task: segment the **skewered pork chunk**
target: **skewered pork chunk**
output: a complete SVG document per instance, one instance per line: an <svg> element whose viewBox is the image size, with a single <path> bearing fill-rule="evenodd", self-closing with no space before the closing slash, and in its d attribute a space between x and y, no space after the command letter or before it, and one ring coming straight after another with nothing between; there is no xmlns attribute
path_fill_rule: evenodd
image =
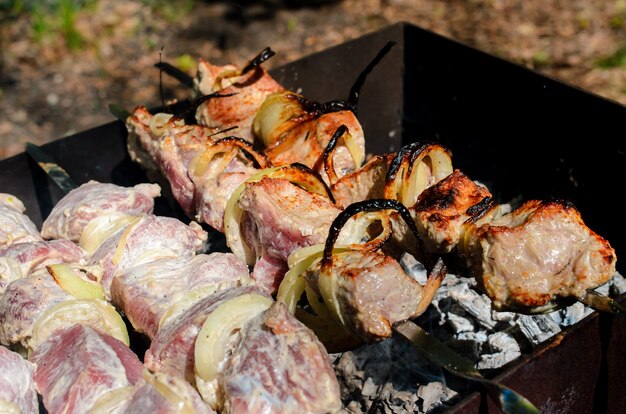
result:
<svg viewBox="0 0 626 414"><path fill-rule="evenodd" d="M315 335L292 315L282 303L276 303L267 310L254 319L243 328L229 358L219 376L220 388L223 394L224 412L233 414L256 413L328 413L337 412L341 407L341 403L338 384L326 351ZM249 398L253 394L257 398Z"/></svg>
<svg viewBox="0 0 626 414"><path fill-rule="evenodd" d="M329 199L301 188L284 179L263 178L260 182L248 183L238 202L244 213L242 219L242 235L244 242L251 248L258 259L251 276L263 287L272 293L276 290L287 268L287 259L294 250L302 247L320 243L326 238L330 224L340 211Z"/></svg>
<svg viewBox="0 0 626 414"><path fill-rule="evenodd" d="M128 141L128 151L133 160L149 170L160 171L169 183L173 196L188 216L192 217L195 212L194 198L195 186L189 173L189 164L196 155L207 148L214 140L210 135L215 131L202 126L194 125L185 125L182 121L167 114L152 115L147 108L139 106L126 121L126 125L129 132Z"/></svg>
<svg viewBox="0 0 626 414"><path fill-rule="evenodd" d="M0 412L9 414L30 413L37 414L39 410L37 396L33 379L34 365L30 362L26 360L20 355L4 347L0 347Z"/></svg>
<svg viewBox="0 0 626 414"><path fill-rule="evenodd" d="M331 191L338 205L345 207L355 202L371 199L377 199L384 198L384 189L386 182L386 176L391 163L395 154L388 154L386 155L377 155L371 158L367 163L357 170L350 173L342 177L335 183L331 184Z"/></svg>
<svg viewBox="0 0 626 414"><path fill-rule="evenodd" d="M123 343L108 335L100 333L87 326L77 324L69 328L58 331L45 342L41 344L31 357L36 366L34 377L36 386L43 399L44 405L49 414L66 413L86 414L102 396L115 389L130 386L138 382L142 377L143 366L135 354Z"/></svg>
<svg viewBox="0 0 626 414"><path fill-rule="evenodd" d="M92 180L71 191L56 204L42 225L42 236L47 239L67 239L78 242L85 226L95 218L112 212L137 216L152 212L154 205L154 198L160 196L160 187L156 184L140 184L129 188L107 183L100 183Z"/></svg>
<svg viewBox="0 0 626 414"><path fill-rule="evenodd" d="M562 201L544 201L530 200L512 212L496 218L487 223L476 225L470 222L466 225L464 237L460 247L471 273L492 300L497 309L521 309L538 308L548 305L553 301L565 297L582 297L587 289L593 289L607 282L615 272L616 253L608 242L588 228L584 223L577 209L570 203Z"/></svg>
<svg viewBox="0 0 626 414"><path fill-rule="evenodd" d="M239 185L259 170L240 159L241 155L237 155L223 170L219 170L220 166L219 163L212 163L203 174L194 177L196 206L195 207L197 212L196 216L200 221L205 222L220 232L224 232L224 214L228 201Z"/></svg>
<svg viewBox="0 0 626 414"><path fill-rule="evenodd" d="M211 152L218 138L213 135L214 130L200 125L184 125L181 120L174 118L167 114L152 115L143 107L138 107L126 123L129 131L128 147L132 158L149 169L159 170L169 182L173 196L189 217L193 217L200 222L205 222L219 231L223 231L223 217L226 203L239 184L257 171L246 157L234 147L223 155L208 161L208 165L203 165L203 156Z"/></svg>
<svg viewBox="0 0 626 414"><path fill-rule="evenodd" d="M104 294L101 286L97 281L98 275L91 273L87 267L78 266L84 271L73 271L70 265L65 269L71 273L71 277L56 268L63 265L52 265L49 270L41 271L11 283L0 299L0 343L30 352L34 350L58 329L80 323L110 334L128 344L128 335L124 322L111 304L103 300Z"/></svg>
<svg viewBox="0 0 626 414"><path fill-rule="evenodd" d="M73 299L73 296L61 288L48 273L44 271L14 281L8 285L4 293L0 298L0 343L6 346L20 344L24 349L28 348L34 324L43 312L60 302Z"/></svg>
<svg viewBox="0 0 626 414"><path fill-rule="evenodd" d="M452 251L457 245L460 239L463 223L471 217L470 208L476 205L487 197L491 197L490 192L484 187L475 183L459 170L455 170L452 174L425 190L419 195L417 203L410 209L422 240L422 245L427 252L443 254Z"/></svg>
<svg viewBox="0 0 626 414"><path fill-rule="evenodd" d="M0 295L11 281L27 276L34 271L45 269L46 266L58 263L80 263L84 261L85 253L79 246L68 240L54 240L50 241L43 241L20 243L16 243L4 248L0 249Z"/></svg>
<svg viewBox="0 0 626 414"><path fill-rule="evenodd" d="M22 202L16 197L9 194L0 193L0 248L16 243L30 242L37 241L41 241L42 239L34 223L24 214L25 208Z"/></svg>
<svg viewBox="0 0 626 414"><path fill-rule="evenodd" d="M174 218L149 215L137 218L135 222L128 225L106 239L88 261L91 264L100 265L104 271L102 282L107 298L110 298L110 289L114 276L132 267L145 263L164 258L191 258L201 249L207 239L207 234L195 221L187 225Z"/></svg>
<svg viewBox="0 0 626 414"><path fill-rule="evenodd" d="M213 287L217 291L252 283L247 267L242 261L232 254L218 253L214 253L207 255L197 255L190 259L183 258L169 258L157 260L133 267L114 277L111 288L112 303L122 310L137 331L145 334L153 340L156 336L161 317L176 303L187 294L197 289Z"/></svg>
<svg viewBox="0 0 626 414"><path fill-rule="evenodd" d="M274 165L287 165L297 162L305 165L325 176L324 165L322 157L333 136L340 126L347 128L345 139L350 139L355 154L351 154L347 145L337 146L332 155L335 173L339 178L360 167L365 149L365 143L363 130L354 113L348 109L326 113L307 108L303 97L289 92L283 92L269 96L259 110L254 122L254 129L256 134L265 146L264 152ZM354 160L353 155L359 159ZM324 180L328 182L328 176Z"/></svg>
<svg viewBox="0 0 626 414"><path fill-rule="evenodd" d="M229 77L223 77L227 74L237 72L237 68L231 65L223 66L215 66L201 59L198 65L198 75L196 81L196 87L200 94L205 95L217 92L222 95L235 94L230 96L209 99L198 107L196 113L196 119L200 124L223 130L230 127L237 126L236 135L250 142L254 142L254 134L252 128L254 118L264 101L270 94L284 90L269 74L266 70L259 66L253 68L241 76Z"/></svg>
<svg viewBox="0 0 626 414"><path fill-rule="evenodd" d="M418 282L407 275L397 261L391 257L379 252L354 252L335 255L333 262L333 275L335 288L341 314L344 319L344 325L355 334L369 342L391 337L392 332L392 325L397 322L405 320L415 316L422 294L422 287ZM329 276L322 274L319 264L306 273L307 283L319 292L318 279Z"/></svg>

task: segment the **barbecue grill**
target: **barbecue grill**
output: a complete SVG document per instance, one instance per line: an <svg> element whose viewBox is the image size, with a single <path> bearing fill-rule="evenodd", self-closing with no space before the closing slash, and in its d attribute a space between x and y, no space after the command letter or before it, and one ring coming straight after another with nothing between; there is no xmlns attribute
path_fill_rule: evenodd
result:
<svg viewBox="0 0 626 414"><path fill-rule="evenodd" d="M574 203L589 226L613 245L619 258L626 253L626 240L620 232L626 227L626 216L607 211L615 202L615 192L626 177L626 150L623 138L623 121L626 117L625 107L406 23L400 23L272 70L272 75L279 83L321 103L347 94L353 81L375 52L391 39L398 44L371 74L362 90L358 114L365 132L368 153L380 153L398 150L404 144L418 140L436 140L452 150L454 165L488 186L500 203L519 198L566 198ZM525 396L545 412L626 412L626 395L621 389L621 374L626 371L626 355L620 345L626 342L626 321L622 318L594 313L495 373L498 380ZM92 179L127 186L149 181L140 167L132 163L126 152L126 129L122 122L113 122L42 146L79 184ZM28 216L39 226L63 193L24 153L0 162L0 190L17 196L26 204ZM498 412L481 388L475 387L448 411L454 413ZM155 213L188 220L170 196L157 201ZM222 235L211 231L211 250L226 250ZM624 267L618 260L617 269L623 273Z"/></svg>

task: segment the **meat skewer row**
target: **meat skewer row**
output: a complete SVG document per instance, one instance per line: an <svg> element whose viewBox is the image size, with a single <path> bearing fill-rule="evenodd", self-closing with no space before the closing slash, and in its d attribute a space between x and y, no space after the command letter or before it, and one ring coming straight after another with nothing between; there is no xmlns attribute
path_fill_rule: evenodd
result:
<svg viewBox="0 0 626 414"><path fill-rule="evenodd" d="M329 364L327 356L321 345L315 338L312 333L306 333L307 330L287 312L283 312L273 311L268 314L268 319L270 314L273 315L268 321L274 320L274 323L280 323L283 328L279 331L283 333L276 332L264 340L260 336L258 340L263 341L273 338L276 347L284 346L289 343L300 344L294 348L285 349L287 352L282 354L283 356L298 353L306 352L308 358L314 361L317 359L318 368L311 370L312 367L301 367L308 372L306 373L316 372L320 375L318 385L319 392L314 392L315 388L309 388L308 397L303 399L301 398L295 398L299 403L291 408L287 405L280 406L278 407L274 406L274 410L280 411L293 409L295 412L299 412L311 410L310 412L322 412L333 411L338 408L339 401L338 392L338 387L336 383L336 379ZM227 387L237 387L241 377L240 370L245 369L253 369L250 374L244 377L254 378L253 372L259 372L258 367L255 368L254 365L259 363L258 354L260 352L265 353L270 352L263 358L267 360L268 356L274 355L270 359L274 358L276 355L274 354L272 349L267 349L263 347L259 348L251 347L250 344L242 344L237 352L233 353L237 355L255 350L251 357L247 357L242 363L244 365L236 365L229 368L228 373L222 377L225 384L232 384ZM172 354L172 348L175 355L176 351L176 347L180 347L180 343L171 347L164 341L155 341L155 344L159 344L160 347L165 349L165 354L161 353L161 355L157 354L152 358L153 353L149 351L147 355L147 363L149 364L156 358L158 359L153 363L152 368L153 368L155 364L163 362L163 365L167 365L167 358L173 356L168 354ZM250 404L245 393L239 395L236 390L229 389L229 390L223 392L225 400L235 407L233 412L237 412L236 407L242 408ZM294 392L298 393L297 388L293 387L293 382L289 382L289 392L286 388L279 392L280 387L285 387L287 383L283 383L279 382L269 383L264 382L264 386L277 387L274 391L278 392L281 395L292 395L289 393ZM178 321L184 321L189 318L185 316L183 312L179 308L178 313L169 312L169 317ZM264 408L264 404L269 404L270 408L274 404L279 403L273 398L261 398L256 401ZM225 325L223 321L219 323L215 319L211 326L224 329L221 325ZM290 371L290 376L293 376L299 370L289 366L284 367ZM196 316L194 321L194 317L191 317L193 323L202 327L202 320L196 320L199 318ZM185 332L186 337L184 339L191 343L191 351L193 356L193 341L189 341L187 338L189 335L189 328ZM204 294L195 299L202 299L202 297L209 299L208 291L205 289L202 293ZM175 304L179 307L192 306L193 301L180 305L180 301ZM204 350L206 347L196 345L201 355L203 355ZM136 266L133 271L139 275L141 272L140 266ZM236 330L241 328L242 332L248 332L248 328L243 329L243 326L236 326ZM133 234L126 237L126 243L129 244ZM183 354L183 368L186 364L185 363L186 354ZM230 337L230 331L225 330L226 337ZM277 369L280 364L278 361L273 368ZM234 375L236 379L228 380L228 377ZM186 329L186 324L179 324L176 326L181 326ZM263 387L259 388L258 383L256 387L260 392ZM230 309L238 309L230 304ZM161 369L160 372L170 371L166 369ZM211 312L206 312L205 317L211 314ZM149 281L151 277L148 277L143 280ZM285 402L279 404L288 404L287 399ZM316 403L317 406L323 408L315 409ZM271 390L269 390L267 395L271 395ZM167 262L166 258L160 262ZM248 319L253 319L251 314ZM226 288L223 284L220 288ZM137 294L137 288L133 291ZM263 320L258 320L263 324L264 324ZM320 398L323 394L326 398ZM288 325L292 328L286 329ZM242 295L235 295L233 298ZM290 317L292 322L288 322ZM219 357L216 362L220 362ZM207 369L209 368L204 368L204 373ZM267 336L267 334L263 334L262 336ZM176 336L174 335L174 340L176 340ZM177 358L174 354L174 360ZM274 401L273 403L269 403L269 401ZM332 410L328 407L334 407ZM158 309L159 305L160 304L156 304ZM158 269L158 265L154 267ZM198 328L196 326L196 334ZM193 365L192 367L192 375L193 373ZM217 368L212 368L210 369L214 370ZM292 405L295 401L291 401ZM153 294L153 297L158 295ZM207 366L207 363L202 366ZM180 362L180 355L178 358ZM209 367L213 365L208 364ZM169 337L172 336L171 332ZM174 330L174 333L178 332ZM266 332L263 329L262 332ZM191 339L195 340L195 337ZM248 348L250 351L246 351ZM107 244L106 242L102 244ZM304 404L309 404L308 406Z"/></svg>
<svg viewBox="0 0 626 414"><path fill-rule="evenodd" d="M424 191L410 210L419 231L424 255L447 254L446 263L464 273L475 278L484 292L488 295L496 309L528 313L548 312L577 300L604 311L622 312L617 303L607 298L603 300L592 290L609 281L615 273L615 253L609 243L586 226L579 213L571 203L559 200L547 201L531 200L509 213L505 213L493 200L488 190L473 181L456 169L452 174Z"/></svg>
<svg viewBox="0 0 626 414"><path fill-rule="evenodd" d="M123 386L127 398L119 403L129 404L129 408L119 412L147 412L143 410L138 411L137 403L158 405L162 412L180 412L181 408L189 412L189 405L183 399L195 398L196 402L201 401L199 396L191 386L164 374L154 377L146 373L144 382L133 389L127 382L118 383L114 359L98 359L104 356L93 348L93 338L84 343L72 336L67 343L73 345L57 350L60 343L55 342L74 326L83 329L97 328L100 337L107 336L106 343L119 342L117 348L127 346L129 342L125 324L112 306L104 302L104 290L101 285L82 279L82 273L75 273L70 265L55 265L47 266L48 276L42 273L29 275L10 285L2 299L2 329L17 325L29 329L30 337L24 346L37 366L34 380L43 397L48 412L91 412L92 407L105 393L109 401L109 394L117 390L116 386ZM30 258L30 268L37 269L33 262L40 261L39 266L56 261L54 256L46 257L46 252L53 252L54 244L73 245L68 239L33 243L36 254L26 254L29 243L14 244L21 254L15 256L22 259L22 267L27 267ZM61 207L78 210L76 221L81 222L80 212L85 211L92 200L71 194L72 203L60 203ZM114 188L109 185L104 187L110 191L113 200L125 190L132 193L133 189ZM124 365L132 358L138 361L136 356L128 349L120 360ZM78 194L93 191L94 183L90 182L74 192ZM44 357L38 356L51 340L55 343L49 347L57 353L44 352ZM85 371L106 372L95 377L83 375ZM190 412L213 412L202 403L202 409ZM65 261L79 260L71 255L65 255ZM43 249L45 243L50 243L49 249ZM76 205L77 200L83 200L83 205ZM98 362L107 366L98 368ZM24 306L30 299L32 305ZM72 217L64 217L69 223ZM171 399L178 394L176 402ZM40 295L34 298L32 293ZM71 354L72 360L66 357Z"/></svg>
<svg viewBox="0 0 626 414"><path fill-rule="evenodd" d="M592 290L607 282L615 272L615 254L608 242L586 227L576 209L569 203L561 201L529 201L510 214L504 214L493 201L488 189L475 183L458 170L452 171L451 164L442 151L430 152L425 163L414 168L410 162L425 144L415 143L403 148L406 157L398 156L392 161L388 155L373 159L361 169L338 180L331 188L337 200L347 203L380 196L389 199L397 199L408 205L420 234L419 245L406 229L396 229L394 236L396 242L393 250L406 251L423 260L429 255L445 254L451 256L446 260L462 272L476 278L497 309L504 310L508 309L528 313L546 312L579 300L598 310L619 313L625 312L617 302L599 295ZM402 182L405 174L415 170L418 177L410 183ZM420 166L430 162L432 176L423 173L427 170ZM431 183L411 188L413 183ZM403 234L409 236L408 240L402 241Z"/></svg>
<svg viewBox="0 0 626 414"><path fill-rule="evenodd" d="M197 385L205 400L215 408L227 412L247 412L247 407L254 412L257 408L271 412L329 412L340 408L338 385L325 350L313 334L287 312L275 308L267 294L252 286L246 267L231 254L214 253L210 255L195 255L190 260L174 257L145 262L117 272L113 279L111 293L114 303L123 310L135 327L149 335L153 341L145 356L146 366L152 371L178 374ZM267 361L271 361L274 374L270 377L261 377L242 389L241 381L249 381L262 372ZM134 243L132 231L126 238L125 251L140 250L146 246ZM235 339L239 336L251 335L259 328L258 338L239 342ZM312 365L296 366L295 361L301 359L303 354ZM314 387L310 386L305 373L318 376ZM281 330L262 328L273 323L281 323ZM258 398L249 401L249 387L253 387ZM238 366L232 360L251 352ZM200 342L196 341L201 327L205 334ZM102 244L111 250L111 243L106 241ZM160 284L164 287L157 291L152 287ZM277 354L274 349L284 348L284 352ZM153 230L155 237L164 230ZM137 252L133 256L145 256L145 253ZM270 348L263 345L268 341L273 344ZM301 390L305 385L308 390L304 395ZM231 359L224 360L227 353L232 355ZM211 316L220 311L224 316ZM232 317L238 312L242 315L238 318ZM285 399L277 399L275 395L282 395ZM278 378L281 369L286 370Z"/></svg>
<svg viewBox="0 0 626 414"><path fill-rule="evenodd" d="M150 170L160 170L170 184L174 196L187 214L222 231L221 213L229 192L238 184L236 180L250 174L249 161L238 156L233 159L233 151L225 151L224 159L233 160L231 164L224 162L209 167L203 152L213 154L215 142L222 133L220 127L230 128L227 122L216 127L206 127L187 125L183 119L162 113L152 116L144 107L138 107L132 116L124 117L129 133L128 147L131 158ZM356 82L349 103L339 101L323 105L311 103L293 94L271 96L263 106L263 111L255 107L254 112L257 129L272 137L265 140L265 154L259 154L250 147L244 149L247 154L251 154L261 168L300 162L325 175L321 160L322 153L336 128L340 125L348 125L350 132L343 137L344 146L338 146L331 157L341 176L361 166L364 156L364 142L362 130L354 115L360 89L367 74L387 51L388 46L374 60ZM245 114L250 95L256 97L251 101L256 102L259 95L255 90L257 83L239 85L248 92L235 95L227 93L206 102L222 102L240 99L239 105ZM198 160L203 167L198 170L194 167ZM221 79L216 70L210 72ZM220 186L221 182L232 183ZM230 68L224 72L232 74ZM238 108L231 108L235 114ZM233 170L238 174L229 174Z"/></svg>

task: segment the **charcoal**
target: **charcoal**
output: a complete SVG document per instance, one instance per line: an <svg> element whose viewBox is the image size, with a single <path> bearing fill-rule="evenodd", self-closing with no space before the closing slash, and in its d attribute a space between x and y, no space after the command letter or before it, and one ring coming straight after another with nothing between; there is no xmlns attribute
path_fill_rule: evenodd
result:
<svg viewBox="0 0 626 414"><path fill-rule="evenodd" d="M610 292L612 296L621 294L625 292L626 292L626 278L625 278L618 272L616 272L610 284L611 284L610 288Z"/></svg>
<svg viewBox="0 0 626 414"><path fill-rule="evenodd" d="M421 412L427 412L440 405L444 402L452 398L456 395L456 392L447 387L442 382L432 382L424 386L423 386L416 392L421 401Z"/></svg>
<svg viewBox="0 0 626 414"><path fill-rule="evenodd" d="M536 345L550 338L562 330L550 315L520 315L516 322L526 338L534 345Z"/></svg>
<svg viewBox="0 0 626 414"><path fill-rule="evenodd" d="M417 351L406 341L395 337L379 343L362 346L352 351L345 352L335 360L335 370L340 381L341 395L344 402L343 413L386 413L419 412L419 390L429 383L442 383L444 377L442 369L431 363L423 354ZM439 405L458 394L443 385L439 400L435 402L435 394L431 390L428 404L434 406Z"/></svg>
<svg viewBox="0 0 626 414"><path fill-rule="evenodd" d="M593 311L592 309L577 301L576 303L560 311L562 318L561 326L569 326L573 325L592 313Z"/></svg>
<svg viewBox="0 0 626 414"><path fill-rule="evenodd" d="M448 314L448 319L447 324L453 334L457 334L465 332L474 332L474 323L470 319L457 315L453 313Z"/></svg>
<svg viewBox="0 0 626 414"><path fill-rule="evenodd" d="M497 322L492 319L491 314L491 301L484 295L482 295L463 284L459 284L449 288L449 295L462 307L471 315L476 318L479 323L486 328L492 329L496 326Z"/></svg>
<svg viewBox="0 0 626 414"><path fill-rule="evenodd" d="M493 352L481 355L480 359L475 368L482 369L493 369L501 367L521 356L521 348L513 336L506 332L497 332L487 338L487 346Z"/></svg>

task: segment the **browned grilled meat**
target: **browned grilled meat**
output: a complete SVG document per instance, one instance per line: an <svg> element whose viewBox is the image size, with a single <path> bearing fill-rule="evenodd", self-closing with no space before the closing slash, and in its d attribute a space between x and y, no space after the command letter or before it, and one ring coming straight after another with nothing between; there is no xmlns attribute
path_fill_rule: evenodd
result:
<svg viewBox="0 0 626 414"><path fill-rule="evenodd" d="M523 309L545 307L556 299L566 297L581 297L587 289L596 288L609 280L615 272L616 254L608 242L588 228L583 221L578 211L572 204L562 201L542 201L532 200L510 213L494 219L488 223L476 225L470 222L466 226L464 237L460 247L471 273L478 281L492 300L496 308Z"/></svg>
<svg viewBox="0 0 626 414"><path fill-rule="evenodd" d="M334 277L335 281L336 296L339 307L343 325L355 334L369 342L386 338L392 335L392 325L397 322L409 319L415 315L421 298L422 287L418 282L407 275L396 260L380 252L352 252L334 255L332 276L322 274L319 265L306 273L307 282L319 291L318 278Z"/></svg>
<svg viewBox="0 0 626 414"><path fill-rule="evenodd" d="M371 158L367 163L357 170L350 173L342 177L335 183L331 187L331 191L338 205L345 207L355 202L371 199L377 199L384 198L384 190L386 182L386 176L395 154L388 154L384 155L377 155Z"/></svg>
<svg viewBox="0 0 626 414"><path fill-rule="evenodd" d="M217 66L201 59L199 62L196 86L200 94L205 95L218 92L222 95L234 94L235 95L210 99L200 105L196 112L196 118L200 124L219 129L224 129L237 126L236 135L250 142L254 141L254 135L252 128L254 118L268 95L283 90L282 86L277 83L264 68L258 66L242 76L221 78L229 72L237 72L237 68L231 65Z"/></svg>
<svg viewBox="0 0 626 414"><path fill-rule="evenodd" d="M423 247L430 253L448 253L454 249L458 243L461 236L461 230L464 222L471 217L469 209L491 195L489 191L484 187L475 183L459 170L455 170L452 174L422 192L419 196L416 205L411 208L411 212L419 231Z"/></svg>

